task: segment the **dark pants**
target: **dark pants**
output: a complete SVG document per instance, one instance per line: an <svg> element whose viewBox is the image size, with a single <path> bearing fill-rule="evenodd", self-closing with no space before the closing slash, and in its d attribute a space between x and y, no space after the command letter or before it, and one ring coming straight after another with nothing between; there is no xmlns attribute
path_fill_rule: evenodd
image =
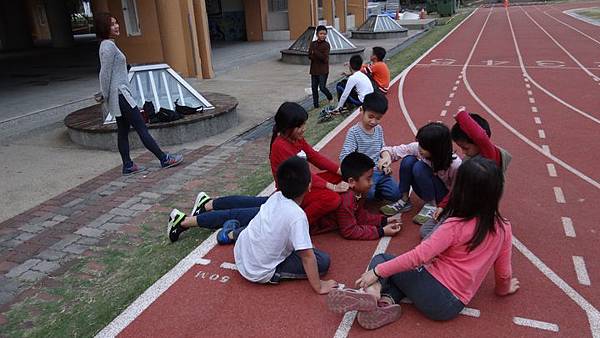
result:
<svg viewBox="0 0 600 338"><path fill-rule="evenodd" d="M392 298L397 303L405 297L411 300L417 309L430 319L435 320L449 320L454 318L464 309L464 304L449 290L432 276L424 267L420 267L414 270L405 271L380 280L382 287L381 293ZM380 254L373 257L368 269L372 269L379 264L395 258L395 256L388 254Z"/></svg>
<svg viewBox="0 0 600 338"><path fill-rule="evenodd" d="M265 203L268 197L240 196L228 196L219 198L213 200L213 210L199 214L196 218L199 226L204 228L215 229L222 227L223 223L229 220L237 220L242 228L247 226L248 224L260 210L260 206Z"/></svg>
<svg viewBox="0 0 600 338"><path fill-rule="evenodd" d="M362 103L359 98L357 93L356 88L352 88L348 97L345 103L346 106L349 102L350 103L356 106L360 106L363 104ZM338 82L336 86L336 89L338 97L338 102L341 97L344 91L347 84L347 80L343 80L339 82Z"/></svg>
<svg viewBox="0 0 600 338"><path fill-rule="evenodd" d="M160 148L153 138L149 133L147 128L137 107L131 107L122 94L118 96L121 115L120 117L116 117L118 141L118 147L122 160L124 169L132 166L133 162L130 157L129 148L129 142L128 135L131 126L135 129L145 147L150 151L161 161L165 160L166 155Z"/></svg>
<svg viewBox="0 0 600 338"><path fill-rule="evenodd" d="M285 279L306 279L307 276L303 266L301 257L295 251L276 267L276 271L270 282L277 283ZM323 275L328 271L330 264L330 258L328 254L317 249L313 249L316 258L319 275Z"/></svg>
<svg viewBox="0 0 600 338"><path fill-rule="evenodd" d="M328 100L332 100L333 96L327 87L327 83L328 73L323 75L311 75L311 84L313 100L313 104L315 108L319 108L319 88L322 93L326 96Z"/></svg>
<svg viewBox="0 0 600 338"><path fill-rule="evenodd" d="M406 156L401 161L399 175L399 189L401 194L409 192L411 186L416 194L425 202L434 201L439 202L445 197L448 192L448 190L443 182L438 176L434 175L431 167L424 162L418 159L414 156Z"/></svg>

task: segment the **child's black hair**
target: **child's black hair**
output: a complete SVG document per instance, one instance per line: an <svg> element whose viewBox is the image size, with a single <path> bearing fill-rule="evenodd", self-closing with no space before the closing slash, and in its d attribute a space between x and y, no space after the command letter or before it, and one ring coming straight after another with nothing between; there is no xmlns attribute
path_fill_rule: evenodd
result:
<svg viewBox="0 0 600 338"><path fill-rule="evenodd" d="M385 114L388 109L388 101L386 97L382 94L375 92L368 94L364 97L364 101L362 105L363 112L367 112L369 111L380 114Z"/></svg>
<svg viewBox="0 0 600 338"><path fill-rule="evenodd" d="M451 132L452 140L456 142L458 141L462 141L473 144L475 142L463 131L458 122L457 122L452 126ZM486 119L475 113L469 113L469 115L485 132L490 139L491 137L491 130L489 124Z"/></svg>
<svg viewBox="0 0 600 338"><path fill-rule="evenodd" d="M277 182L278 188L286 198L294 199L305 193L308 189L311 179L311 174L307 161L297 156L294 156L281 163L276 172Z"/></svg>
<svg viewBox="0 0 600 338"><path fill-rule="evenodd" d="M322 25L318 25L320 26L317 26L316 31L317 35L320 31L327 31L327 30L326 26Z"/></svg>
<svg viewBox="0 0 600 338"><path fill-rule="evenodd" d="M355 71L359 71L361 69L363 62L363 60L361 56L359 55L354 55L350 58L349 62L350 68Z"/></svg>
<svg viewBox="0 0 600 338"><path fill-rule="evenodd" d="M284 102L279 108L274 118L275 122L272 131L271 146L279 133L284 133L291 129L293 129L302 126L306 122L308 118L308 114L306 110L300 105L294 102Z"/></svg>
<svg viewBox="0 0 600 338"><path fill-rule="evenodd" d="M384 59L386 55L386 50L382 47L375 46L377 47L373 47L372 51L373 55L374 55L377 57L378 61L384 61Z"/></svg>
<svg viewBox="0 0 600 338"><path fill-rule="evenodd" d="M454 158L452 146L452 141L449 128L444 124L440 122L430 122L418 130L416 137L419 146L430 153L430 160L432 164L433 171L436 172L443 170L447 170L450 166Z"/></svg>
<svg viewBox="0 0 600 338"><path fill-rule="evenodd" d="M496 165L494 161L478 156L463 162L459 168L449 201L444 213L450 217L458 217L466 220L470 220L475 218L477 222L475 231L468 243L468 251L472 251L485 239L488 234L494 234L497 230L495 225L498 221L501 225L504 221L499 212L499 204L503 191L504 177L500 168Z"/></svg>
<svg viewBox="0 0 600 338"><path fill-rule="evenodd" d="M374 168L375 164L373 160L368 156L362 153L356 151L347 155L342 161L340 167L341 172L343 181L348 181L349 177L357 180L367 171Z"/></svg>

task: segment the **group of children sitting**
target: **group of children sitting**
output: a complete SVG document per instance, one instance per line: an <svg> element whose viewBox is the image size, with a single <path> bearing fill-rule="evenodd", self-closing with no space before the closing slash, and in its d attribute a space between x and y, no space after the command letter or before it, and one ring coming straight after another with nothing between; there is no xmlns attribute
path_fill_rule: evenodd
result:
<svg viewBox="0 0 600 338"><path fill-rule="evenodd" d="M317 152L305 141L304 136L308 114L299 104L289 102L283 103L276 112L269 157L277 191L268 197L231 196L212 199L204 192L199 193L189 216L176 209L171 212L168 227L169 238L173 242L177 241L181 233L195 226L213 229L221 228L216 237L220 244L234 243L235 263L240 274L249 281L260 283L277 283L286 279L307 279L316 293L328 295L329 308L336 313L358 310L358 324L370 330L395 321L400 315L399 301L407 296L422 313L433 320L447 320L455 317L473 297L490 268L494 265L497 295L513 294L519 287L518 280L511 275L511 224L497 211L504 184L504 172L510 160L509 153L491 143L489 126L484 119L461 108L455 116L456 122L451 129L441 122L432 122L420 127L415 142L387 147L380 123L388 108L387 98L379 93L372 93L365 96L360 108L362 119L349 129L339 156L340 165ZM395 236L401 231L400 214L412 208L410 189L424 202L424 208L413 221L420 223L423 241L413 249L397 257L387 254L374 256L367 272L357 280L358 289L339 288L335 280L321 280L331 264L330 256L312 246L311 236L337 230L345 239L362 240L375 240L385 236ZM369 211L364 203L383 203L380 214ZM391 163L400 161L399 182L392 177ZM453 152L452 141L461 148L464 155L462 160ZM319 173L311 173L309 163L319 169Z"/></svg>

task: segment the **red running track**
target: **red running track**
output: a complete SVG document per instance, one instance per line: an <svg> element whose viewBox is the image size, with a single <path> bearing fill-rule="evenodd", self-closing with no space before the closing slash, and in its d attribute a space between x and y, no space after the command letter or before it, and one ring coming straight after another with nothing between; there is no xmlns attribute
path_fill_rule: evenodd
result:
<svg viewBox="0 0 600 338"><path fill-rule="evenodd" d="M600 281L600 267L597 263L600 217L594 206L600 196L598 187L590 184L599 180L598 159L593 156L600 147L596 133L600 127L537 89L526 87L510 32L509 13L517 35L523 36L522 29L530 30L527 17L520 8L479 9L405 74L405 79L394 84L389 93L390 109L382 122L388 144L405 143L415 139L409 123L420 126L431 120L441 120L451 125L453 113L460 104L484 116L491 124L494 142L510 151L514 157L508 172L502 211L512 222L517 243L513 251L513 272L521 280L521 289L515 296L500 298L493 295L493 278L490 274L470 304L467 313L449 322L433 322L422 316L409 304L403 304L403 316L398 322L375 331L366 331L354 323L349 326L341 325L342 317L327 311L324 296L315 295L306 281L287 282L277 286L256 285L246 281L235 271L222 267L221 263L233 263L232 246L216 247L203 256L205 265L194 265L131 322L125 318L133 312L129 309L109 327L125 337L158 336L184 337L197 336L303 336L333 337L337 331L340 336L496 336L591 336L600 334L600 296L596 286ZM314 245L331 254L332 264L328 277L349 285L363 272L378 245L377 241L347 241L334 233L313 237ZM387 252L399 254L418 244L418 227L410 223L411 214L405 215L402 234L390 240ZM563 80L583 93L595 84L571 71L562 71ZM332 158L337 158L346 131L352 122L320 150ZM586 182L534 148L546 145L552 154L589 178ZM582 257L590 285L581 284L575 269L573 256ZM569 95L559 86L551 89L569 99L571 105L586 106L584 95ZM535 69L535 76L545 80L555 76L555 69ZM535 33L532 42L545 47L553 43L546 35ZM562 220L566 216L572 221L575 237L566 236ZM544 49L544 57L557 58L562 50L548 47ZM579 46L571 51L574 56L583 58L588 49ZM566 203L558 203L554 188L561 188ZM535 18L542 26L551 23L537 14ZM547 164L554 165L556 177L550 175ZM567 39L566 32L557 32L556 39ZM532 112L531 96L535 99L536 113ZM524 142L515 133L529 140L533 146ZM539 129L545 130L545 138L540 138ZM502 119L509 127L502 125L497 119ZM378 244L385 248L386 240Z"/></svg>

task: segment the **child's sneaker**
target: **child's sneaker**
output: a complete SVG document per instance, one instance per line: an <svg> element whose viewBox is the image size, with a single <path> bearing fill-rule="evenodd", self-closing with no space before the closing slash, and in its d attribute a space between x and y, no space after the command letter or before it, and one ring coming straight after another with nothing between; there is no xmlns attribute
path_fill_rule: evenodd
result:
<svg viewBox="0 0 600 338"><path fill-rule="evenodd" d="M167 233L171 242L175 242L179 239L180 234L189 229L188 228L184 228L180 226L181 223L186 217L185 213L182 212L177 209L173 209L170 214L168 224Z"/></svg>
<svg viewBox="0 0 600 338"><path fill-rule="evenodd" d="M176 166L183 162L183 155L179 154L166 154L166 155L165 159L161 161L161 167L163 168L167 168Z"/></svg>
<svg viewBox="0 0 600 338"><path fill-rule="evenodd" d="M133 163L131 166L127 167L123 167L122 172L123 175L126 176L132 175L140 172L146 169L142 166L138 166L137 164Z"/></svg>
<svg viewBox="0 0 600 338"><path fill-rule="evenodd" d="M433 219L433 215L437 207L433 205L427 204L425 204L418 214L414 216L413 221L415 223L421 225L425 224L427 221Z"/></svg>
<svg viewBox="0 0 600 338"><path fill-rule="evenodd" d="M401 199L397 201L397 202L383 206L379 209L383 214L387 216L391 216L411 210L413 206L410 200L405 201Z"/></svg>
<svg viewBox="0 0 600 338"><path fill-rule="evenodd" d="M350 289L341 289L337 288L329 292L327 298L327 302L330 310L335 313L342 314L349 311L373 311L377 306L377 300L375 296L360 290Z"/></svg>
<svg viewBox="0 0 600 338"><path fill-rule="evenodd" d="M196 216L206 211L205 207L206 203L210 201L211 200L210 196L207 193L203 192L199 192L197 196L192 210L190 215Z"/></svg>
<svg viewBox="0 0 600 338"><path fill-rule="evenodd" d="M235 242L236 238L232 236L231 238L229 235L230 233L234 234L234 230L240 228L240 225L239 221L235 220L227 220L229 221L224 222L222 229L217 233L217 242L222 245L231 244Z"/></svg>
<svg viewBox="0 0 600 338"><path fill-rule="evenodd" d="M389 304L385 302L379 302L375 310L369 311L359 311L357 316L357 320L360 326L366 329L376 329L383 326L393 322L399 319L401 315L401 309L400 305L396 304Z"/></svg>

